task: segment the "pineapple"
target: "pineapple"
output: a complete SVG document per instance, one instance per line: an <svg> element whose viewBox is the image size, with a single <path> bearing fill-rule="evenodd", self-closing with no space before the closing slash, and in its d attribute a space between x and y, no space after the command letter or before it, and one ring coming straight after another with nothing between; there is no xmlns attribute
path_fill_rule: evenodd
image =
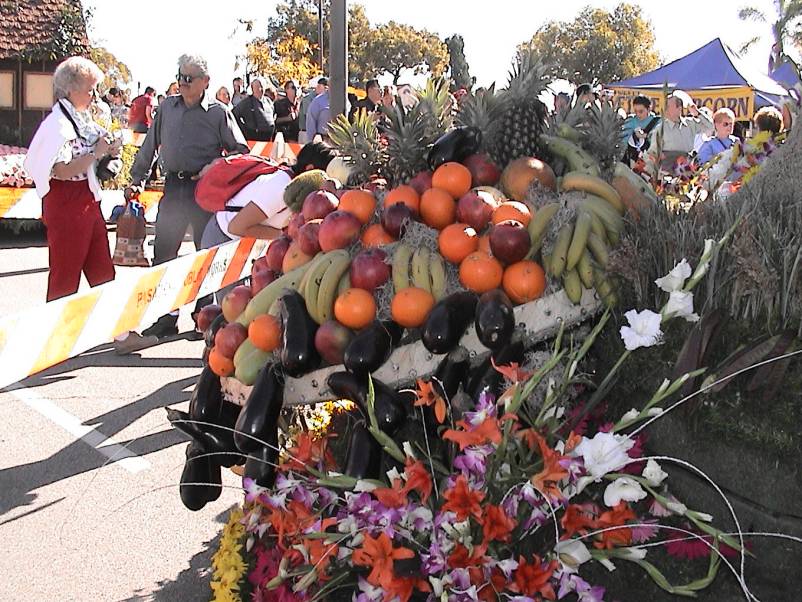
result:
<svg viewBox="0 0 802 602"><path fill-rule="evenodd" d="M582 135L581 145L599 161L603 174L611 175L616 163L620 160L623 153L621 134L623 121L617 110L607 103L602 103L601 108L593 103L587 110L587 121L580 131Z"/></svg>
<svg viewBox="0 0 802 602"><path fill-rule="evenodd" d="M425 137L433 142L453 126L452 101L449 91L449 82L444 78L428 78L424 88L418 91L419 106L425 117Z"/></svg>
<svg viewBox="0 0 802 602"><path fill-rule="evenodd" d="M489 141L488 146L491 156L499 166L504 167L512 160L524 156L538 156L540 152L538 137L548 125L548 110L539 97L549 83L547 66L539 60L535 51L528 49L520 51L510 76L508 87L501 92L500 122Z"/></svg>
<svg viewBox="0 0 802 602"><path fill-rule="evenodd" d="M376 123L373 117L364 110L360 110L355 114L353 123L350 123L345 115L339 115L329 126L329 135L333 144L352 171L348 183L352 185L359 185L368 181L373 174L377 173L386 159Z"/></svg>
<svg viewBox="0 0 802 602"><path fill-rule="evenodd" d="M482 140L480 151L485 153L489 151L489 142L494 139L495 132L498 127L501 107L500 96L495 93L495 82L480 95L470 94L463 99L456 120L459 126L477 128L482 134Z"/></svg>

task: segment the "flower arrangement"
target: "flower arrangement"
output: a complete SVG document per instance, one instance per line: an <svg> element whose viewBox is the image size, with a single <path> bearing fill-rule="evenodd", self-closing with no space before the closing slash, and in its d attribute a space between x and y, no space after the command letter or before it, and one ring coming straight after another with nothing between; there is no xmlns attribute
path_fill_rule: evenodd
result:
<svg viewBox="0 0 802 602"><path fill-rule="evenodd" d="M27 149L20 147L5 145L0 145L0 186L15 187L33 186L33 182L25 170L23 164L26 155Z"/></svg>
<svg viewBox="0 0 802 602"><path fill-rule="evenodd" d="M242 523L243 511L236 509L231 512L222 534L219 547L212 560L212 566L214 570L211 582L213 593L212 602L236 602L241 599L239 593L241 580L246 572L247 567L241 553L243 537L246 531Z"/></svg>
<svg viewBox="0 0 802 602"><path fill-rule="evenodd" d="M695 271L685 259L655 283L670 296L661 311L627 312L628 324L620 329L625 351L595 391L580 403L571 402L588 382L579 366L610 316L607 312L577 349L564 347L562 332L542 365L493 365L507 380L499 396L485 390L467 404L444 398L433 381L417 380L413 409L419 413L420 437L397 441L379 428L372 382L364 421L382 456L382 470L375 476L349 475L336 471L327 433L302 432L282 455L274 485L267 487L245 478L245 502L241 525L255 565L248 575L254 602L273 601L352 599L358 602L423 600L536 602L575 596L583 602L604 601L605 586L589 583L580 575L584 564L597 561L611 570L621 561L639 564L663 590L689 598L712 582L722 562L738 575L723 552L743 556L743 537L727 535L712 525L712 515L690 509L671 494L664 466L674 458L643 456L641 430L684 401L662 408L694 373L663 383L641 409L632 409L613 424L592 424L593 409L610 393L614 375L632 351L661 343L663 326L675 318L695 321L692 289L704 276L720 242L710 240ZM685 585L673 585L647 557L651 548L671 544L674 555L709 555L708 572ZM224 538L227 575L235 576L239 568L229 543L230 523Z"/></svg>
<svg viewBox="0 0 802 602"><path fill-rule="evenodd" d="M718 191L720 196L724 198L735 192L757 174L766 160L784 140L784 135L772 136L771 132L766 131L759 133L749 140L736 142L733 146L716 157L707 170L703 184L708 191Z"/></svg>

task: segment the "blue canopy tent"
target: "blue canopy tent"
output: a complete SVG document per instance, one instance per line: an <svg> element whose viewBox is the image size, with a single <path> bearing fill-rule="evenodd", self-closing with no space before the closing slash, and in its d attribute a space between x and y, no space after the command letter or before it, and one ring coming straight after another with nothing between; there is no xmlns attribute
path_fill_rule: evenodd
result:
<svg viewBox="0 0 802 602"><path fill-rule="evenodd" d="M707 106L714 111L723 107L732 108L738 120L750 120L756 109L768 105L779 106L787 92L785 88L766 74L759 72L743 61L739 55L722 42L719 37L704 46L685 56L643 75L610 84L609 88L615 91L620 105L629 110L633 97L640 94L650 97L658 110L662 110L663 88L667 85L670 90L680 89L686 91L699 106Z"/></svg>
<svg viewBox="0 0 802 602"><path fill-rule="evenodd" d="M770 73L770 77L788 89L800 84L800 76L795 65L789 62L785 62Z"/></svg>

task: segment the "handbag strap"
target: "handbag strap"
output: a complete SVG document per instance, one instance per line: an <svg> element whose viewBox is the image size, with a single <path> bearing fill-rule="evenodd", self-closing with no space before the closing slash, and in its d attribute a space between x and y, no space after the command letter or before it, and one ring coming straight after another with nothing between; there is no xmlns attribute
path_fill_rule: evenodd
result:
<svg viewBox="0 0 802 602"><path fill-rule="evenodd" d="M64 105L60 99L58 103L62 113L70 122L78 138L88 145L88 140L81 135L79 129L72 116L68 110Z"/></svg>

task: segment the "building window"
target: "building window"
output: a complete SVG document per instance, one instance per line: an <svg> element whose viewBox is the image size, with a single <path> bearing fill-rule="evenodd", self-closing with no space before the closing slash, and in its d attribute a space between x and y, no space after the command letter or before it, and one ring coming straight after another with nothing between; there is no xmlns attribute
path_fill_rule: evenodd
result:
<svg viewBox="0 0 802 602"><path fill-rule="evenodd" d="M51 73L35 73L29 72L24 74L24 108L34 110L47 110L51 109L54 103L53 90L53 77Z"/></svg>
<svg viewBox="0 0 802 602"><path fill-rule="evenodd" d="M15 109L15 103L16 93L15 86L15 73L12 71L0 71L0 109Z"/></svg>

